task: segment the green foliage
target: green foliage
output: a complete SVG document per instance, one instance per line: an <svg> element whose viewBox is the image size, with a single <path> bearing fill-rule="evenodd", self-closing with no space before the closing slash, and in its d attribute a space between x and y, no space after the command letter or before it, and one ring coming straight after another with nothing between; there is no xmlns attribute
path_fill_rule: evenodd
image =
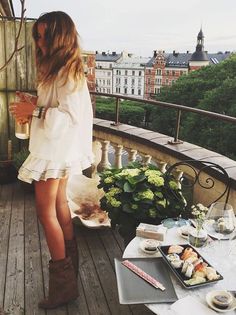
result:
<svg viewBox="0 0 236 315"><path fill-rule="evenodd" d="M158 100L211 111L236 117L236 79L235 75L236 71L236 55L232 55L230 58L217 65L205 67L191 73L187 76L181 76L173 86L163 88ZM182 113L181 117L180 136L181 139L220 153L236 160L236 144L233 138L236 132L236 126L233 124L201 116L197 114L186 113ZM174 132L176 117L176 111L164 109L158 106L153 113L152 129L173 136Z"/></svg>
<svg viewBox="0 0 236 315"><path fill-rule="evenodd" d="M140 103L128 101L123 101L121 102L120 103L120 113L119 120L120 122L132 125L138 126L142 126L144 122L145 118L146 109L145 107L140 105ZM114 121L115 119L115 103L114 99L106 98L97 98L96 103L96 117L108 120Z"/></svg>
<svg viewBox="0 0 236 315"><path fill-rule="evenodd" d="M119 169L110 169L106 170L100 174L101 181L97 188L103 188L105 194L101 200L101 208L108 212L112 227L118 226L119 230L128 229L127 223L130 229L134 228L141 222L159 224L162 219L170 217L177 217L181 214L183 218L188 216L185 199L183 198L182 193L173 176L172 175L167 177L155 166L151 164L144 166L137 162L130 164L126 167Z"/></svg>

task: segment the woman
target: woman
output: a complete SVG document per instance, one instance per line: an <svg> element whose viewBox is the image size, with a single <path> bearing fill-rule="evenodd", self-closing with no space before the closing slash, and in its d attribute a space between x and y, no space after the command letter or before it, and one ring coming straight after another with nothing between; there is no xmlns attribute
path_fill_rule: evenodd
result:
<svg viewBox="0 0 236 315"><path fill-rule="evenodd" d="M32 119L31 123L30 140L29 146L30 154L20 169L18 179L30 183L34 182L35 188L37 215L43 227L51 258L49 265L49 297L39 302L39 307L46 309L54 308L77 298L78 294L77 284L78 262L77 246L74 234L70 212L67 202L66 191L68 176L80 174L82 170L90 166L92 162L92 106L84 74L82 61L76 28L70 17L64 12L57 11L44 14L37 20L33 27L33 36L36 47L36 62L38 78L38 93L37 106L22 96L21 101L10 104L10 110L18 122L24 122Z"/></svg>

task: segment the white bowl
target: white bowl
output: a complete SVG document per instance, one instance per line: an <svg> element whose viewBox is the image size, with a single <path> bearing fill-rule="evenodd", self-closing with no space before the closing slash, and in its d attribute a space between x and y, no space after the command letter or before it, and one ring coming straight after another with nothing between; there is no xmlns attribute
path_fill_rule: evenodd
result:
<svg viewBox="0 0 236 315"><path fill-rule="evenodd" d="M143 239L140 243L140 249L144 252L151 255L157 253L158 249L158 247L160 244L161 243L157 240L153 239Z"/></svg>

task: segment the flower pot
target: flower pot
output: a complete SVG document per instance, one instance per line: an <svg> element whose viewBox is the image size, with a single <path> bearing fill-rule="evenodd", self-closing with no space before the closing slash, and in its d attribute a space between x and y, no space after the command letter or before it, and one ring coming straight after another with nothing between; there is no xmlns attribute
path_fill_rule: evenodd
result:
<svg viewBox="0 0 236 315"><path fill-rule="evenodd" d="M191 228L189 234L189 241L190 245L194 246L195 247L201 247L205 245L207 240L207 232L202 229L199 230L195 228Z"/></svg>

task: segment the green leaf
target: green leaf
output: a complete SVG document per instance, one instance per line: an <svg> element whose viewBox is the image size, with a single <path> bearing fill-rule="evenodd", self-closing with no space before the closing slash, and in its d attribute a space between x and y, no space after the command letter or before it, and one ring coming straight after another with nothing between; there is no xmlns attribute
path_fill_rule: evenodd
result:
<svg viewBox="0 0 236 315"><path fill-rule="evenodd" d="M134 185L140 182L141 182L146 179L146 176L143 174L141 174L136 176L128 178L128 181L132 184Z"/></svg>
<svg viewBox="0 0 236 315"><path fill-rule="evenodd" d="M124 192L129 192L127 193L132 192L135 190L135 186L132 186L128 183L130 182L125 182L124 187L123 185Z"/></svg>

